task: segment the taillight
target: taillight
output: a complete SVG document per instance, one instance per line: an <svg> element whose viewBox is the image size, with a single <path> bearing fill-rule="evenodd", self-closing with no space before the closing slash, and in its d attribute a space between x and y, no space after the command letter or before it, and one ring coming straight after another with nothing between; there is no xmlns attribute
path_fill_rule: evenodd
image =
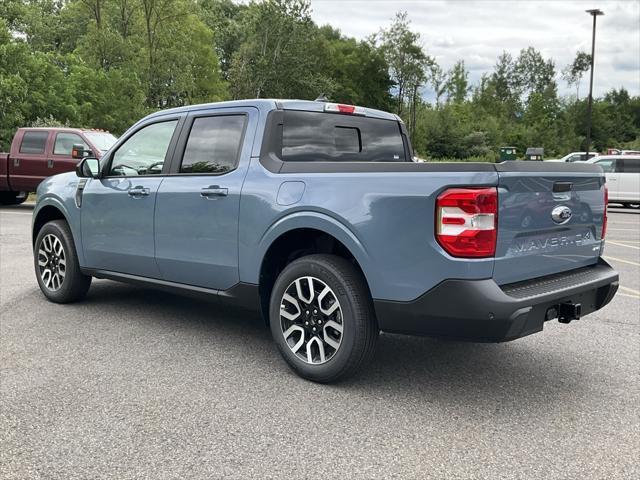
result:
<svg viewBox="0 0 640 480"><path fill-rule="evenodd" d="M453 256L458 257L472 258L491 257L495 255L497 236L497 215L498 203L497 188L451 188L439 195L436 202L436 239L443 249Z"/></svg>
<svg viewBox="0 0 640 480"><path fill-rule="evenodd" d="M601 239L604 240L606 234L607 226L607 219L608 197L608 189L605 183L604 188L604 208L603 225L602 230Z"/></svg>

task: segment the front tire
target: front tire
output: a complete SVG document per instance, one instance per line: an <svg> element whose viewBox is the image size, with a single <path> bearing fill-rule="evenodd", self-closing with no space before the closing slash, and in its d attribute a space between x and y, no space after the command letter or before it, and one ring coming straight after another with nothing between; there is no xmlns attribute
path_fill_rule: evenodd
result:
<svg viewBox="0 0 640 480"><path fill-rule="evenodd" d="M314 254L297 259L285 267L277 279L271 294L270 309L270 329L275 342L286 363L301 377L321 383L328 383L353 375L371 360L374 353L378 335L378 329L369 292L362 274L353 264L338 256Z"/></svg>
<svg viewBox="0 0 640 480"><path fill-rule="evenodd" d="M92 277L85 275L81 272L73 239L69 226L64 220L55 220L47 223L42 227L37 236L34 248L34 264L37 281L43 294L51 301L57 303L69 303L83 299L86 295L91 283Z"/></svg>

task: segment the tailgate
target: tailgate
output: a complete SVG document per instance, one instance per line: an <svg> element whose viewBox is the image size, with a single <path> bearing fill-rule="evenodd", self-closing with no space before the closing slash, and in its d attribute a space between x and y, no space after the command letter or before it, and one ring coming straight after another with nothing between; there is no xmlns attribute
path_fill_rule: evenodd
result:
<svg viewBox="0 0 640 480"><path fill-rule="evenodd" d="M602 244L601 237L605 211L604 198L604 175L600 167L590 164L534 162L506 162L495 166L499 174L498 195L498 235L494 273L494 280L500 285L556 273L595 264L600 254Z"/></svg>

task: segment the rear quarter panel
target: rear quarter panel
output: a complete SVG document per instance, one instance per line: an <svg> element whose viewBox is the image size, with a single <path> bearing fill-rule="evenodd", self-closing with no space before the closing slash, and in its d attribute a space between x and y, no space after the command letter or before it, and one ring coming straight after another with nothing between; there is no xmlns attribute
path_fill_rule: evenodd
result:
<svg viewBox="0 0 640 480"><path fill-rule="evenodd" d="M296 228L315 228L331 234L347 246L358 261L367 279L373 298L400 301L413 300L446 278L478 279L492 277L493 259L456 259L447 255L435 241L434 232L435 199L443 189L453 186L492 186L497 184L497 172L422 172L320 173L291 174L271 173L261 165L258 158L253 157L242 191L239 234L240 281L258 284L262 260L271 243L283 233ZM302 182L304 189L298 201L288 205L278 204L278 193L284 182Z"/></svg>

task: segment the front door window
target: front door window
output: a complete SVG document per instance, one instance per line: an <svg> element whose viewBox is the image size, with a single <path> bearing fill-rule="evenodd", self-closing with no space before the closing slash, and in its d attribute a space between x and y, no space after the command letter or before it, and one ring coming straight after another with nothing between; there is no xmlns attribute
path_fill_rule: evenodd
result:
<svg viewBox="0 0 640 480"><path fill-rule="evenodd" d="M173 120L149 125L138 131L126 140L114 153L108 176L133 176L161 174L169 145L178 121Z"/></svg>

